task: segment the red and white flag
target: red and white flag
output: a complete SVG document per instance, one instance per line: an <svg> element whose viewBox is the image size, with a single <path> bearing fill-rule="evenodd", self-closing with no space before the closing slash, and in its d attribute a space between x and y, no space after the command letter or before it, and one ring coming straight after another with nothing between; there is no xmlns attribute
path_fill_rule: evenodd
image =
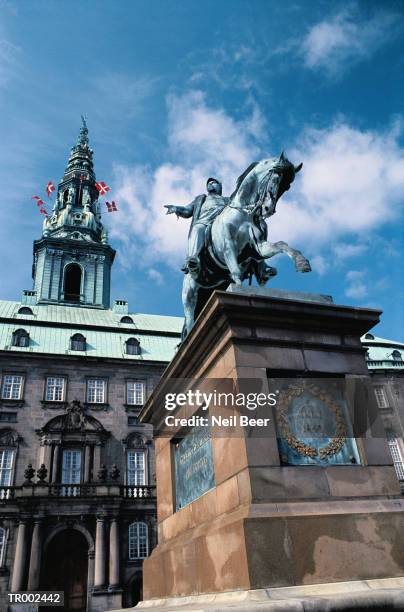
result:
<svg viewBox="0 0 404 612"><path fill-rule="evenodd" d="M118 211L117 206L114 200L110 203L111 202L106 201L105 203L107 207L107 210L109 213Z"/></svg>
<svg viewBox="0 0 404 612"><path fill-rule="evenodd" d="M48 215L47 211L42 207L39 210L39 212L47 217Z"/></svg>
<svg viewBox="0 0 404 612"><path fill-rule="evenodd" d="M52 182L53 181L49 181L46 187L46 192L48 197L50 197L53 192L55 191L55 187Z"/></svg>
<svg viewBox="0 0 404 612"><path fill-rule="evenodd" d="M33 195L31 199L34 199L39 201L40 200L42 199L38 196L36 194L34 197Z"/></svg>
<svg viewBox="0 0 404 612"><path fill-rule="evenodd" d="M38 207L41 207L45 205L44 201L42 199L38 199L37 202L36 201Z"/></svg>
<svg viewBox="0 0 404 612"><path fill-rule="evenodd" d="M107 184L103 181L101 181L96 183L95 182L95 186L101 196L106 194L109 190L110 192L110 187L106 185Z"/></svg>

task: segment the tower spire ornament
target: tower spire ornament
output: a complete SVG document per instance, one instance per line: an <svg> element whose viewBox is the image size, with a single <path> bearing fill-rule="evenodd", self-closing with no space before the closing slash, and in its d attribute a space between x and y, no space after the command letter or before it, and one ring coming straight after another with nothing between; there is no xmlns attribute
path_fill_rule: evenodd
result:
<svg viewBox="0 0 404 612"><path fill-rule="evenodd" d="M88 130L86 121L85 117L81 114L82 125L80 129L79 137L78 138L77 145L83 145L81 146L87 145L87 147L89 143L88 134Z"/></svg>

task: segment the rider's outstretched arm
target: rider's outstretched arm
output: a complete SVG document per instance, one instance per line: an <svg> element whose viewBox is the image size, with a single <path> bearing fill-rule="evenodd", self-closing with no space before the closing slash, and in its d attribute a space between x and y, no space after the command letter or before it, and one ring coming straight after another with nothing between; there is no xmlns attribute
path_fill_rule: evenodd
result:
<svg viewBox="0 0 404 612"><path fill-rule="evenodd" d="M166 205L165 208L167 208L167 214L175 214L184 218L187 218L192 217L194 212L196 202L195 200L186 206Z"/></svg>

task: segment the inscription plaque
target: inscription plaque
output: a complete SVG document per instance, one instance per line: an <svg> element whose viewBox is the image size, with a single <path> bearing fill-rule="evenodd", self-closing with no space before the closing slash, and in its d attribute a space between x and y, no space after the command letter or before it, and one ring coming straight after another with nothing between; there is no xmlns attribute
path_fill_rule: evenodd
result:
<svg viewBox="0 0 404 612"><path fill-rule="evenodd" d="M212 451L211 433L208 426L194 427L190 431L183 439L175 444L174 449L175 477L176 509L178 510L195 500L215 486L214 469Z"/></svg>

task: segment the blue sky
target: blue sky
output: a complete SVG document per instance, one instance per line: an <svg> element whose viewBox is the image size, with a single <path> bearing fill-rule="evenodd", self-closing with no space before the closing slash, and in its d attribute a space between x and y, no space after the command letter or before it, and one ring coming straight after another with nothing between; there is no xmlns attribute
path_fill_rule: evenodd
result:
<svg viewBox="0 0 404 612"><path fill-rule="evenodd" d="M384 312L377 334L404 341L403 285L404 208L404 79L404 4L400 2L282 2L253 0L117 1L88 0L17 2L0 0L0 180L3 204L0 210L1 298L19 299L22 289L31 287L32 241L40 236L42 220L30 198L50 180L60 181L70 149L77 136L82 112L87 118L97 177L111 185L120 211L104 219L109 226L111 243L119 251L113 272L113 298L128 298L132 311L181 314L181 264L185 253L188 222L165 216L162 207L168 203L185 204L204 189L207 176L222 178L226 195L232 191L237 177L253 160L279 154L283 148L294 162L305 164L289 193L281 200L269 226L271 241L283 240L300 249L312 260L313 273L297 275L289 259L280 255L271 261L279 270L273 287L332 294L337 303L381 308Z"/></svg>

